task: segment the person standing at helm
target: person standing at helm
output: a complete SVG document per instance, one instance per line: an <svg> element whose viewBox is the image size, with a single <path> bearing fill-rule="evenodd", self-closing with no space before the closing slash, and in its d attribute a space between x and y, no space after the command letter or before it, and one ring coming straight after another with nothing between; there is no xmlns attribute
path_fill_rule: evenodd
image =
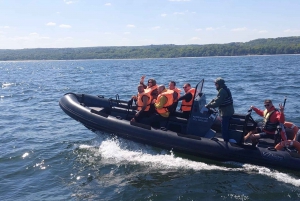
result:
<svg viewBox="0 0 300 201"><path fill-rule="evenodd" d="M264 111L252 106L251 107L258 115L264 117L264 121L262 127L255 128L257 129L253 131L251 131L244 137L244 141L246 141L249 137L255 145L256 141L260 138L267 138L274 139L274 136L277 129L277 127L280 123L284 125L285 119L284 112L284 108L281 103L279 105L280 109L278 110L274 107L271 100L267 98L264 102L264 105L266 109Z"/></svg>
<svg viewBox="0 0 300 201"><path fill-rule="evenodd" d="M174 81L170 81L169 86L169 90L173 90L174 91L173 96L174 102L172 106L171 105L169 109L171 113L176 111L176 110L178 103L178 98L180 98L180 94L181 90L180 89L176 87L176 82Z"/></svg>
<svg viewBox="0 0 300 201"><path fill-rule="evenodd" d="M138 93L137 97L135 96L132 97L133 99L137 101L137 108L138 112L135 115L131 120L132 121L140 122L143 118L148 117L151 115L150 109L151 99L149 92L147 93L146 94L143 85L139 85L138 88Z"/></svg>
<svg viewBox="0 0 300 201"><path fill-rule="evenodd" d="M183 87L184 91L185 91L185 95L184 95L177 100L182 102L180 110L182 111L184 119L185 118L189 118L190 113L192 106L193 101L195 94L195 88L191 88L191 85L189 83L185 83Z"/></svg>
<svg viewBox="0 0 300 201"><path fill-rule="evenodd" d="M230 91L225 84L225 80L220 77L215 80L216 91L217 90L218 92L217 97L212 100L212 101L205 106L207 108L219 108L219 113L222 119L221 125L222 135L223 138L225 142L229 142L229 121L233 114L234 114L233 99Z"/></svg>
<svg viewBox="0 0 300 201"><path fill-rule="evenodd" d="M149 125L151 125L156 122L159 122L162 127L165 127L166 125L167 120L170 114L168 107L170 107L173 103L174 102L173 95L174 92L175 91L166 89L164 85L160 85L158 88L158 92L159 94L156 100L155 98L152 102L154 105L156 112L155 114L151 115L149 119L148 120Z"/></svg>

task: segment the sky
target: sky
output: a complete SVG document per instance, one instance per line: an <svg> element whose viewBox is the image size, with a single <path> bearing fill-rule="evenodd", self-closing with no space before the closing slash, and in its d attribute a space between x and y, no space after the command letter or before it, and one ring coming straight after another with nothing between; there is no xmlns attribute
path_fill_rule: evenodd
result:
<svg viewBox="0 0 300 201"><path fill-rule="evenodd" d="M233 42L245 42L260 38L272 38L294 36L300 36L300 0L294 0L0 0L0 49L47 48L82 47L109 46L137 46L167 44L183 45L192 44L221 44Z"/></svg>

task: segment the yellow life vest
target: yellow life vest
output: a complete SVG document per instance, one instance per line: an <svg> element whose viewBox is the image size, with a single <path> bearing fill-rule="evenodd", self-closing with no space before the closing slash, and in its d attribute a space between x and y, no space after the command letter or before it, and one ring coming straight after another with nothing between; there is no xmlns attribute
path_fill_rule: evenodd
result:
<svg viewBox="0 0 300 201"><path fill-rule="evenodd" d="M167 102L164 104L163 108L158 109L157 107L156 109L157 113L162 114L168 112L167 106L168 107L172 105L174 101L173 99L173 95L174 91L172 90L167 90L167 91L162 93L158 95L158 97L156 101L156 105L157 104L159 103L162 96L165 96L167 98Z"/></svg>
<svg viewBox="0 0 300 201"><path fill-rule="evenodd" d="M270 118L273 113L277 111L276 109L273 110L268 112L267 108L266 111L265 109L263 114L264 118L264 122L263 129L267 131L272 132L276 131L277 127L279 123L278 122L274 123L272 123L270 122Z"/></svg>

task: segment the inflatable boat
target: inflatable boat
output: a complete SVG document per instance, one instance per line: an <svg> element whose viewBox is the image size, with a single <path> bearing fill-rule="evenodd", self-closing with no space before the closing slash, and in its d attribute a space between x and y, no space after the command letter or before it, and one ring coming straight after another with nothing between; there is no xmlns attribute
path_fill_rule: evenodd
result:
<svg viewBox="0 0 300 201"><path fill-rule="evenodd" d="M182 118L182 113L176 111L169 117L165 127L161 127L157 124L152 126L130 121L136 113L136 106L130 104L126 101L120 100L118 95L114 98L104 98L104 96L96 96L85 94L66 93L60 100L59 104L61 108L67 115L83 124L84 126L93 131L104 131L123 138L173 151L210 159L225 161L234 161L243 163L247 163L275 168L285 168L289 169L300 170L300 155L297 151L292 149L276 150L274 141L270 140L260 140L258 144L254 146L250 143L243 143L244 136L247 132L254 129L257 125L251 116L251 110L245 115L235 114L230 122L230 141L226 142L221 138L220 129L220 125L217 112L213 110L208 110L204 107L206 103L206 98L203 89L204 79L197 84L190 117L188 119Z"/></svg>

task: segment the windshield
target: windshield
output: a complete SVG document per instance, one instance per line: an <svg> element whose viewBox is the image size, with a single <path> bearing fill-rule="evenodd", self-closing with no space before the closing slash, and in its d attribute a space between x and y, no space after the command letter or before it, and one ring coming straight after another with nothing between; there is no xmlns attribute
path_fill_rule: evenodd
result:
<svg viewBox="0 0 300 201"><path fill-rule="evenodd" d="M204 79L202 79L196 86L196 88L194 100L199 101L202 95L202 91L204 83Z"/></svg>

